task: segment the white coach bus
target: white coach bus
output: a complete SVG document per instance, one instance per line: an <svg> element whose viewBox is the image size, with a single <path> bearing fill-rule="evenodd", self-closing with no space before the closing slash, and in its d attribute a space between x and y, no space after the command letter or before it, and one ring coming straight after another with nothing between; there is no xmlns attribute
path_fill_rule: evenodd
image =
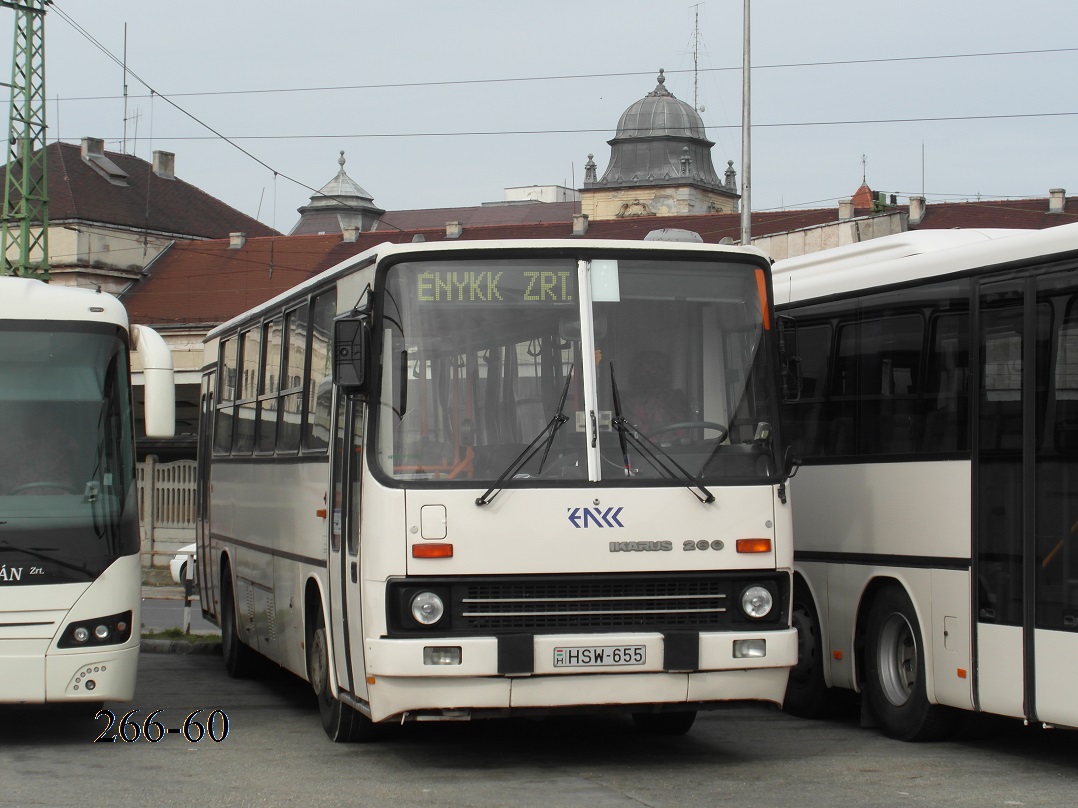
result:
<svg viewBox="0 0 1078 808"><path fill-rule="evenodd" d="M51 286L38 280L0 276L0 704L127 701L133 698L140 642L141 566L129 350L138 349L145 369L146 397L145 427L148 435L167 438L174 430L174 399L171 354L163 341L153 330L129 325L127 314L117 298L88 290Z"/></svg>
<svg viewBox="0 0 1078 808"><path fill-rule="evenodd" d="M212 331L207 338L201 443L203 493L198 552L203 612L222 626L225 664L232 675L244 675L256 652L310 681L319 698L323 726L333 740L367 739L380 721L461 719L615 708L632 714L645 731L687 732L698 711L732 699L781 703L797 637L788 622L792 556L783 446L777 427L779 372L768 259L756 250L651 241L564 240L386 244L352 258Z"/></svg>
<svg viewBox="0 0 1078 808"><path fill-rule="evenodd" d="M1033 231L963 230L907 233L778 262L774 279L779 315L793 322L800 365L800 396L784 408L784 435L803 464L796 476L794 623L799 630L802 657L791 675L786 709L813 716L826 711L837 687L861 692L863 716L895 738L919 740L944 736L964 711L981 711L1048 725L1078 727L1072 674L1078 662L1078 224Z"/></svg>

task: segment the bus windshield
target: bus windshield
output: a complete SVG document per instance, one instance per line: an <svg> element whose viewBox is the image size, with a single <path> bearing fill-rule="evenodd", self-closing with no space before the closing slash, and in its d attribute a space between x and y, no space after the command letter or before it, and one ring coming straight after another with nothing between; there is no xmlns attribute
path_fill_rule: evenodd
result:
<svg viewBox="0 0 1078 808"><path fill-rule="evenodd" d="M119 328L82 323L4 321L0 327L0 490L0 560L8 579L3 584L33 585L92 580L120 556L138 552L137 508L135 503L129 380L126 347Z"/></svg>
<svg viewBox="0 0 1078 808"><path fill-rule="evenodd" d="M597 444L600 460L590 476L607 484L684 484L687 475L700 483L755 483L778 474L775 459L776 373L765 341L772 339L763 269L729 260L636 257L587 261L590 288L582 295L576 258L461 259L401 263L390 268L384 282L380 342L382 371L376 429L376 465L388 478L413 482L475 483L589 480L586 452Z"/></svg>

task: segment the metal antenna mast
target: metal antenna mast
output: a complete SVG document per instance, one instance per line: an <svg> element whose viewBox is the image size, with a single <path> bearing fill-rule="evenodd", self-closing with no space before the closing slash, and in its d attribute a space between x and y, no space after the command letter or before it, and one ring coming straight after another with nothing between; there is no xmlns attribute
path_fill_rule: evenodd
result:
<svg viewBox="0 0 1078 808"><path fill-rule="evenodd" d="M699 111L703 111L699 105L698 100L698 64L700 35L699 24L699 8L701 4L697 3L693 7L695 14L695 18L693 40L694 82L694 96L693 107Z"/></svg>
<svg viewBox="0 0 1078 808"><path fill-rule="evenodd" d="M44 20L46 8L53 0L0 0L0 5L16 12L12 67L9 148L2 213L0 217L0 274L49 279L48 234L48 210L45 135L46 108L44 54ZM18 242L18 258L9 257L9 250Z"/></svg>

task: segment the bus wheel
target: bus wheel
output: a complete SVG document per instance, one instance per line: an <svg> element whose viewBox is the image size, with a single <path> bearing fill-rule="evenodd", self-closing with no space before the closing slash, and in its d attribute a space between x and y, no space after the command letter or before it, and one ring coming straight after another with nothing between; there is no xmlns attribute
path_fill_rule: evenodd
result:
<svg viewBox="0 0 1078 808"><path fill-rule="evenodd" d="M329 681L329 659L328 644L325 625L319 614L319 622L308 643L307 662L309 679L318 701L320 715L323 728L329 738L335 742L363 741L372 740L376 732L375 725L365 716L333 697Z"/></svg>
<svg viewBox="0 0 1078 808"><path fill-rule="evenodd" d="M908 595L901 588L889 587L881 592L873 604L868 617L865 662L865 696L885 735L906 741L938 740L950 733L957 722L957 713L944 706L930 703L926 695L924 646L919 623Z"/></svg>
<svg viewBox="0 0 1078 808"><path fill-rule="evenodd" d="M783 706L785 713L805 718L823 718L833 711L833 695L831 689L827 687L824 674L824 648L818 615L808 588L801 580L795 582L791 624L797 629L798 660L790 675Z"/></svg>
<svg viewBox="0 0 1078 808"><path fill-rule="evenodd" d="M633 713L632 718L637 728L645 734L659 736L676 736L686 734L694 724L697 715L697 711L680 711L678 712L646 713Z"/></svg>
<svg viewBox="0 0 1078 808"><path fill-rule="evenodd" d="M226 569L223 578L221 594L221 614L222 654L228 674L234 678L246 678L254 673L256 663L255 652L243 643L239 636L237 616L229 571Z"/></svg>

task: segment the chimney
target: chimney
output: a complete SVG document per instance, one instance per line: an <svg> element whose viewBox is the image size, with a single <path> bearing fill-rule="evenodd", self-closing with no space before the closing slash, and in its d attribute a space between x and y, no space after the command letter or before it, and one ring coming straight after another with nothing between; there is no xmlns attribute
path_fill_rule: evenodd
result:
<svg viewBox="0 0 1078 808"><path fill-rule="evenodd" d="M241 249L245 245L246 237L245 233L241 232L231 232L229 235L229 250L236 250Z"/></svg>
<svg viewBox="0 0 1078 808"><path fill-rule="evenodd" d="M356 243L360 230L360 226L346 226L342 230L342 243Z"/></svg>
<svg viewBox="0 0 1078 808"><path fill-rule="evenodd" d="M175 154L171 152L156 150L153 153L153 172L158 176L164 179L175 180Z"/></svg>
<svg viewBox="0 0 1078 808"><path fill-rule="evenodd" d="M839 213L838 217L840 221L849 219L854 217L854 203L852 199L839 200Z"/></svg>
<svg viewBox="0 0 1078 808"><path fill-rule="evenodd" d="M1066 202L1066 193L1064 189L1060 188L1050 189L1048 214L1063 214Z"/></svg>
<svg viewBox="0 0 1078 808"><path fill-rule="evenodd" d="M462 234L463 228L460 222L454 221L446 222L446 239L458 239Z"/></svg>
<svg viewBox="0 0 1078 808"><path fill-rule="evenodd" d="M99 138L94 138L86 137L82 139L81 148L81 156L83 160L87 160L93 156L103 156L104 150L104 140Z"/></svg>
<svg viewBox="0 0 1078 808"><path fill-rule="evenodd" d="M583 236L587 231L589 222L589 218L587 214L574 214L572 218L572 236Z"/></svg>
<svg viewBox="0 0 1078 808"><path fill-rule="evenodd" d="M909 199L909 204L908 225L918 225L923 221L926 211L926 201L924 196L911 196Z"/></svg>

